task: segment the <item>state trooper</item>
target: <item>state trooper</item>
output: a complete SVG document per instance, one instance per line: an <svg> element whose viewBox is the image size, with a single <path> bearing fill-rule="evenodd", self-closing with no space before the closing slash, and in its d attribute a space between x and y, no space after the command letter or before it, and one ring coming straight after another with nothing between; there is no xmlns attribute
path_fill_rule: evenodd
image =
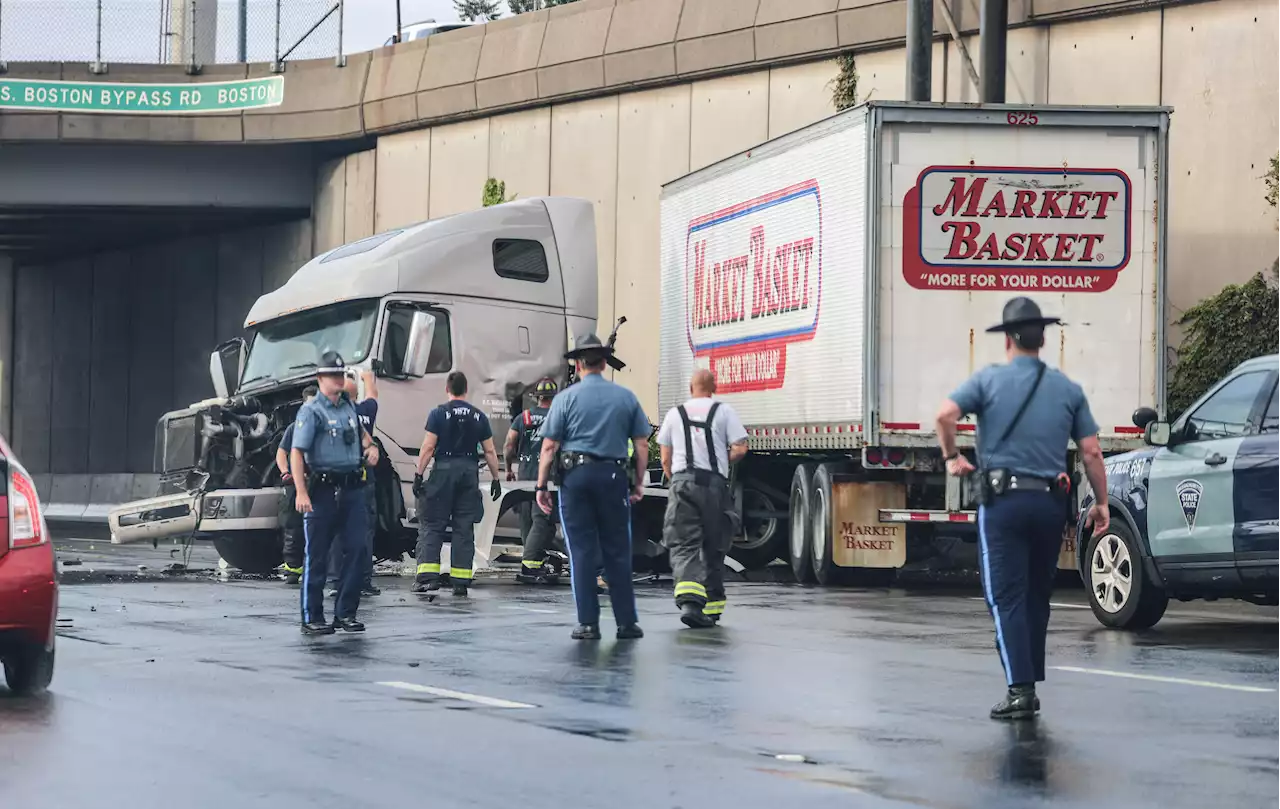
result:
<svg viewBox="0 0 1280 809"><path fill-rule="evenodd" d="M1034 686L1045 679L1045 651L1051 593L1066 520L1070 482L1065 463L1069 439L1077 445L1093 492L1106 493L1106 478L1096 423L1081 387L1056 369L1049 369L1039 358L1046 326L1061 323L1057 317L1044 317L1035 301L1019 296L1006 302L1001 322L986 331L1005 334L1006 364L985 367L962 384L943 404L935 422L948 473L961 477L975 472L975 467L956 447L957 420L969 414L977 415L978 515L980 562L985 597L993 618L998 652L1006 675L1008 694L990 713L992 719L1019 720L1032 718L1041 708ZM1109 527L1109 508L1103 496L1091 509L1087 519L1096 534Z"/></svg>
<svg viewBox="0 0 1280 809"><path fill-rule="evenodd" d="M360 565L347 565L340 580L335 607L335 619L332 626L324 622L324 586L331 545L336 541L346 546L349 556L364 552L366 512L362 458L372 466L378 463L378 451L369 434L360 427L356 408L344 391L345 362L336 351L325 351L316 368L318 395L300 408L295 422L290 454L291 471L296 487L296 509L303 514L306 552L301 594L302 632L306 634L331 634L339 628L349 632L362 632L366 627L356 619L360 598Z"/></svg>
<svg viewBox="0 0 1280 809"><path fill-rule="evenodd" d="M381 595L381 590L373 584L373 539L376 532L378 520L376 490L376 467L371 465L365 468L366 525L365 529L367 552L354 558L361 568L361 598ZM354 374L348 374L344 381L344 390L349 400L354 403L361 428L372 438L378 413L378 394L376 377L371 370L360 371L364 386L365 397L359 398L356 380ZM343 546L335 544L331 551L330 564L328 574L328 586L336 595L337 585L343 569L348 560Z"/></svg>
<svg viewBox="0 0 1280 809"><path fill-rule="evenodd" d="M441 554L447 528L451 528L449 577L454 597L466 597L473 577L474 550L474 524L483 518L483 505L479 487L477 447L481 448L491 476L490 495L495 501L501 497L498 461L489 420L486 415L465 401L468 384L463 372L453 371L446 379L447 402L432 410L426 422L426 433L419 454L413 488L418 507L419 535L416 552L417 568L413 593L432 593L441 587ZM434 457L435 465L425 482L423 475Z"/></svg>
<svg viewBox="0 0 1280 809"><path fill-rule="evenodd" d="M603 378L605 365L622 365L613 356L613 347L602 344L597 334L585 334L576 340L575 348L564 355L575 362L580 381L555 398L542 427L542 447L536 491L537 503L545 514L551 514L552 502L548 488L554 468L557 472L560 522L570 557L571 579L579 624L571 634L577 640L600 640L597 572L604 567L619 640L641 638L632 579L631 505L641 499L648 452L649 423L634 393ZM627 439L634 441L634 464L628 460Z"/></svg>
<svg viewBox="0 0 1280 809"><path fill-rule="evenodd" d="M293 440L294 422L290 422L283 434L277 449L275 461L286 493L281 500L279 517L283 527L283 569L285 583L289 585L299 585L304 569L303 517L296 509L296 487L290 468L290 455ZM310 402L318 392L317 385L309 385L303 391L303 404Z"/></svg>
<svg viewBox="0 0 1280 809"><path fill-rule="evenodd" d="M508 481L537 479L542 440L541 428L558 389L557 383L549 378L543 378L535 387L536 405L521 412L513 422L508 432L504 446ZM531 502L520 504L520 527L523 547L521 569L516 577L517 581L528 584L555 583L556 577L545 572L544 566L548 551L555 539L555 526L551 515L545 513Z"/></svg>
<svg viewBox="0 0 1280 809"><path fill-rule="evenodd" d="M662 542L667 547L676 584L674 592L677 607L681 609L681 621L690 628L706 628L716 625L725 608L724 559L732 543L732 500L728 481L729 467L747 455L747 433L733 407L713 398L717 384L710 370L695 370L690 383L690 400L668 411L658 434L663 469L670 481Z"/></svg>

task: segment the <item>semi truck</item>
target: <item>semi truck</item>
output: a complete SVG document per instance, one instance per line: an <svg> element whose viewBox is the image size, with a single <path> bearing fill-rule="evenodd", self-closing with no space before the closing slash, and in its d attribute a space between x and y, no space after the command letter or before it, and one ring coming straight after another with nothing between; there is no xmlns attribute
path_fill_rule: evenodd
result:
<svg viewBox="0 0 1280 809"><path fill-rule="evenodd" d="M286 426L293 420L322 351L337 350L352 369L372 371L378 376L379 410L375 433L387 461L384 474L401 496L381 498L375 555L396 560L413 547L416 516L410 489L428 410L444 399L447 373L461 369L470 381L469 400L489 415L498 444L535 383L544 376L567 382L565 354L571 336L595 329L597 298L596 242L593 207L586 199L551 197L522 200L388 231L326 251L301 267L282 287L257 299L244 322L252 337L227 341L211 353L210 368L215 396L159 418L154 461L161 480L157 497L122 505L108 514L112 541L119 543L187 536L212 541L225 562L246 572L267 573L282 563L281 502L284 492L273 458ZM497 554L490 545L501 513L531 495L532 484L506 484L503 498L496 503L485 497L485 517L477 529L477 567L484 568Z"/></svg>
<svg viewBox="0 0 1280 809"><path fill-rule="evenodd" d="M1103 108L870 102L700 169L664 186L661 195L661 327L659 397L662 412L684 400L692 371L708 367L747 428L752 451L735 471L732 482L746 528L733 553L746 566L787 558L799 581L883 580L905 565L948 554L975 538L976 511L966 482L946 475L933 428L935 414L950 392L979 367L1004 360L1004 341L986 333L1009 298L1025 294L1067 325L1050 330L1042 358L1082 384L1099 425L1104 452L1116 453L1142 446L1142 431L1131 415L1142 405L1164 413L1166 209L1169 109ZM1079 569L1074 514L1065 513L1061 568ZM1074 509L1087 490L1073 447L1067 459L1075 481ZM974 453L975 424L961 424L962 451Z"/></svg>

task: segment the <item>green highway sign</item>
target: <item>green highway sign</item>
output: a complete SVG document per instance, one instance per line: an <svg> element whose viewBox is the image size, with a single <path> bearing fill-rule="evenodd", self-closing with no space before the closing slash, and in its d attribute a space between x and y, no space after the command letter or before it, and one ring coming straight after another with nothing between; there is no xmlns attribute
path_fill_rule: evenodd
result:
<svg viewBox="0 0 1280 809"><path fill-rule="evenodd" d="M284 79L281 75L262 78L208 83L150 84L61 81L0 78L0 109L60 112L149 114L191 114L228 112L278 106L283 102Z"/></svg>

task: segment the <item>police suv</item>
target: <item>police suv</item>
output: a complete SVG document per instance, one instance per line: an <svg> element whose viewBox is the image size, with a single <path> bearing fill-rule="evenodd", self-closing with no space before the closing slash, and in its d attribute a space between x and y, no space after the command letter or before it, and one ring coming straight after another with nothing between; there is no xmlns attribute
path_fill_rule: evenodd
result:
<svg viewBox="0 0 1280 809"><path fill-rule="evenodd" d="M1276 605L1280 437L1277 403L1278 358L1274 355L1247 360L1216 384L1172 424L1159 421L1155 411L1144 407L1134 414L1135 425L1144 428L1147 448L1109 458L1106 463L1112 525L1103 535L1090 537L1083 520L1095 495L1085 496L1078 532L1083 539L1077 563L1095 615L1105 626L1132 629L1150 628L1163 616L1170 597L1178 600L1236 598L1262 605Z"/></svg>

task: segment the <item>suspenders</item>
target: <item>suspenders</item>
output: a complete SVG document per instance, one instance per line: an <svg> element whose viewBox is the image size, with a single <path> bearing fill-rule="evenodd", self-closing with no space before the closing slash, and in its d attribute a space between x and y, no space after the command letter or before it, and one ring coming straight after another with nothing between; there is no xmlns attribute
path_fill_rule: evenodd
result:
<svg viewBox="0 0 1280 809"><path fill-rule="evenodd" d="M691 421L684 405L680 405L677 409L683 424L683 428L686 447L686 471L695 471L694 457L691 431L693 427L703 428L708 457L712 473L720 474L711 426L719 406L720 402L713 402L704 421Z"/></svg>

